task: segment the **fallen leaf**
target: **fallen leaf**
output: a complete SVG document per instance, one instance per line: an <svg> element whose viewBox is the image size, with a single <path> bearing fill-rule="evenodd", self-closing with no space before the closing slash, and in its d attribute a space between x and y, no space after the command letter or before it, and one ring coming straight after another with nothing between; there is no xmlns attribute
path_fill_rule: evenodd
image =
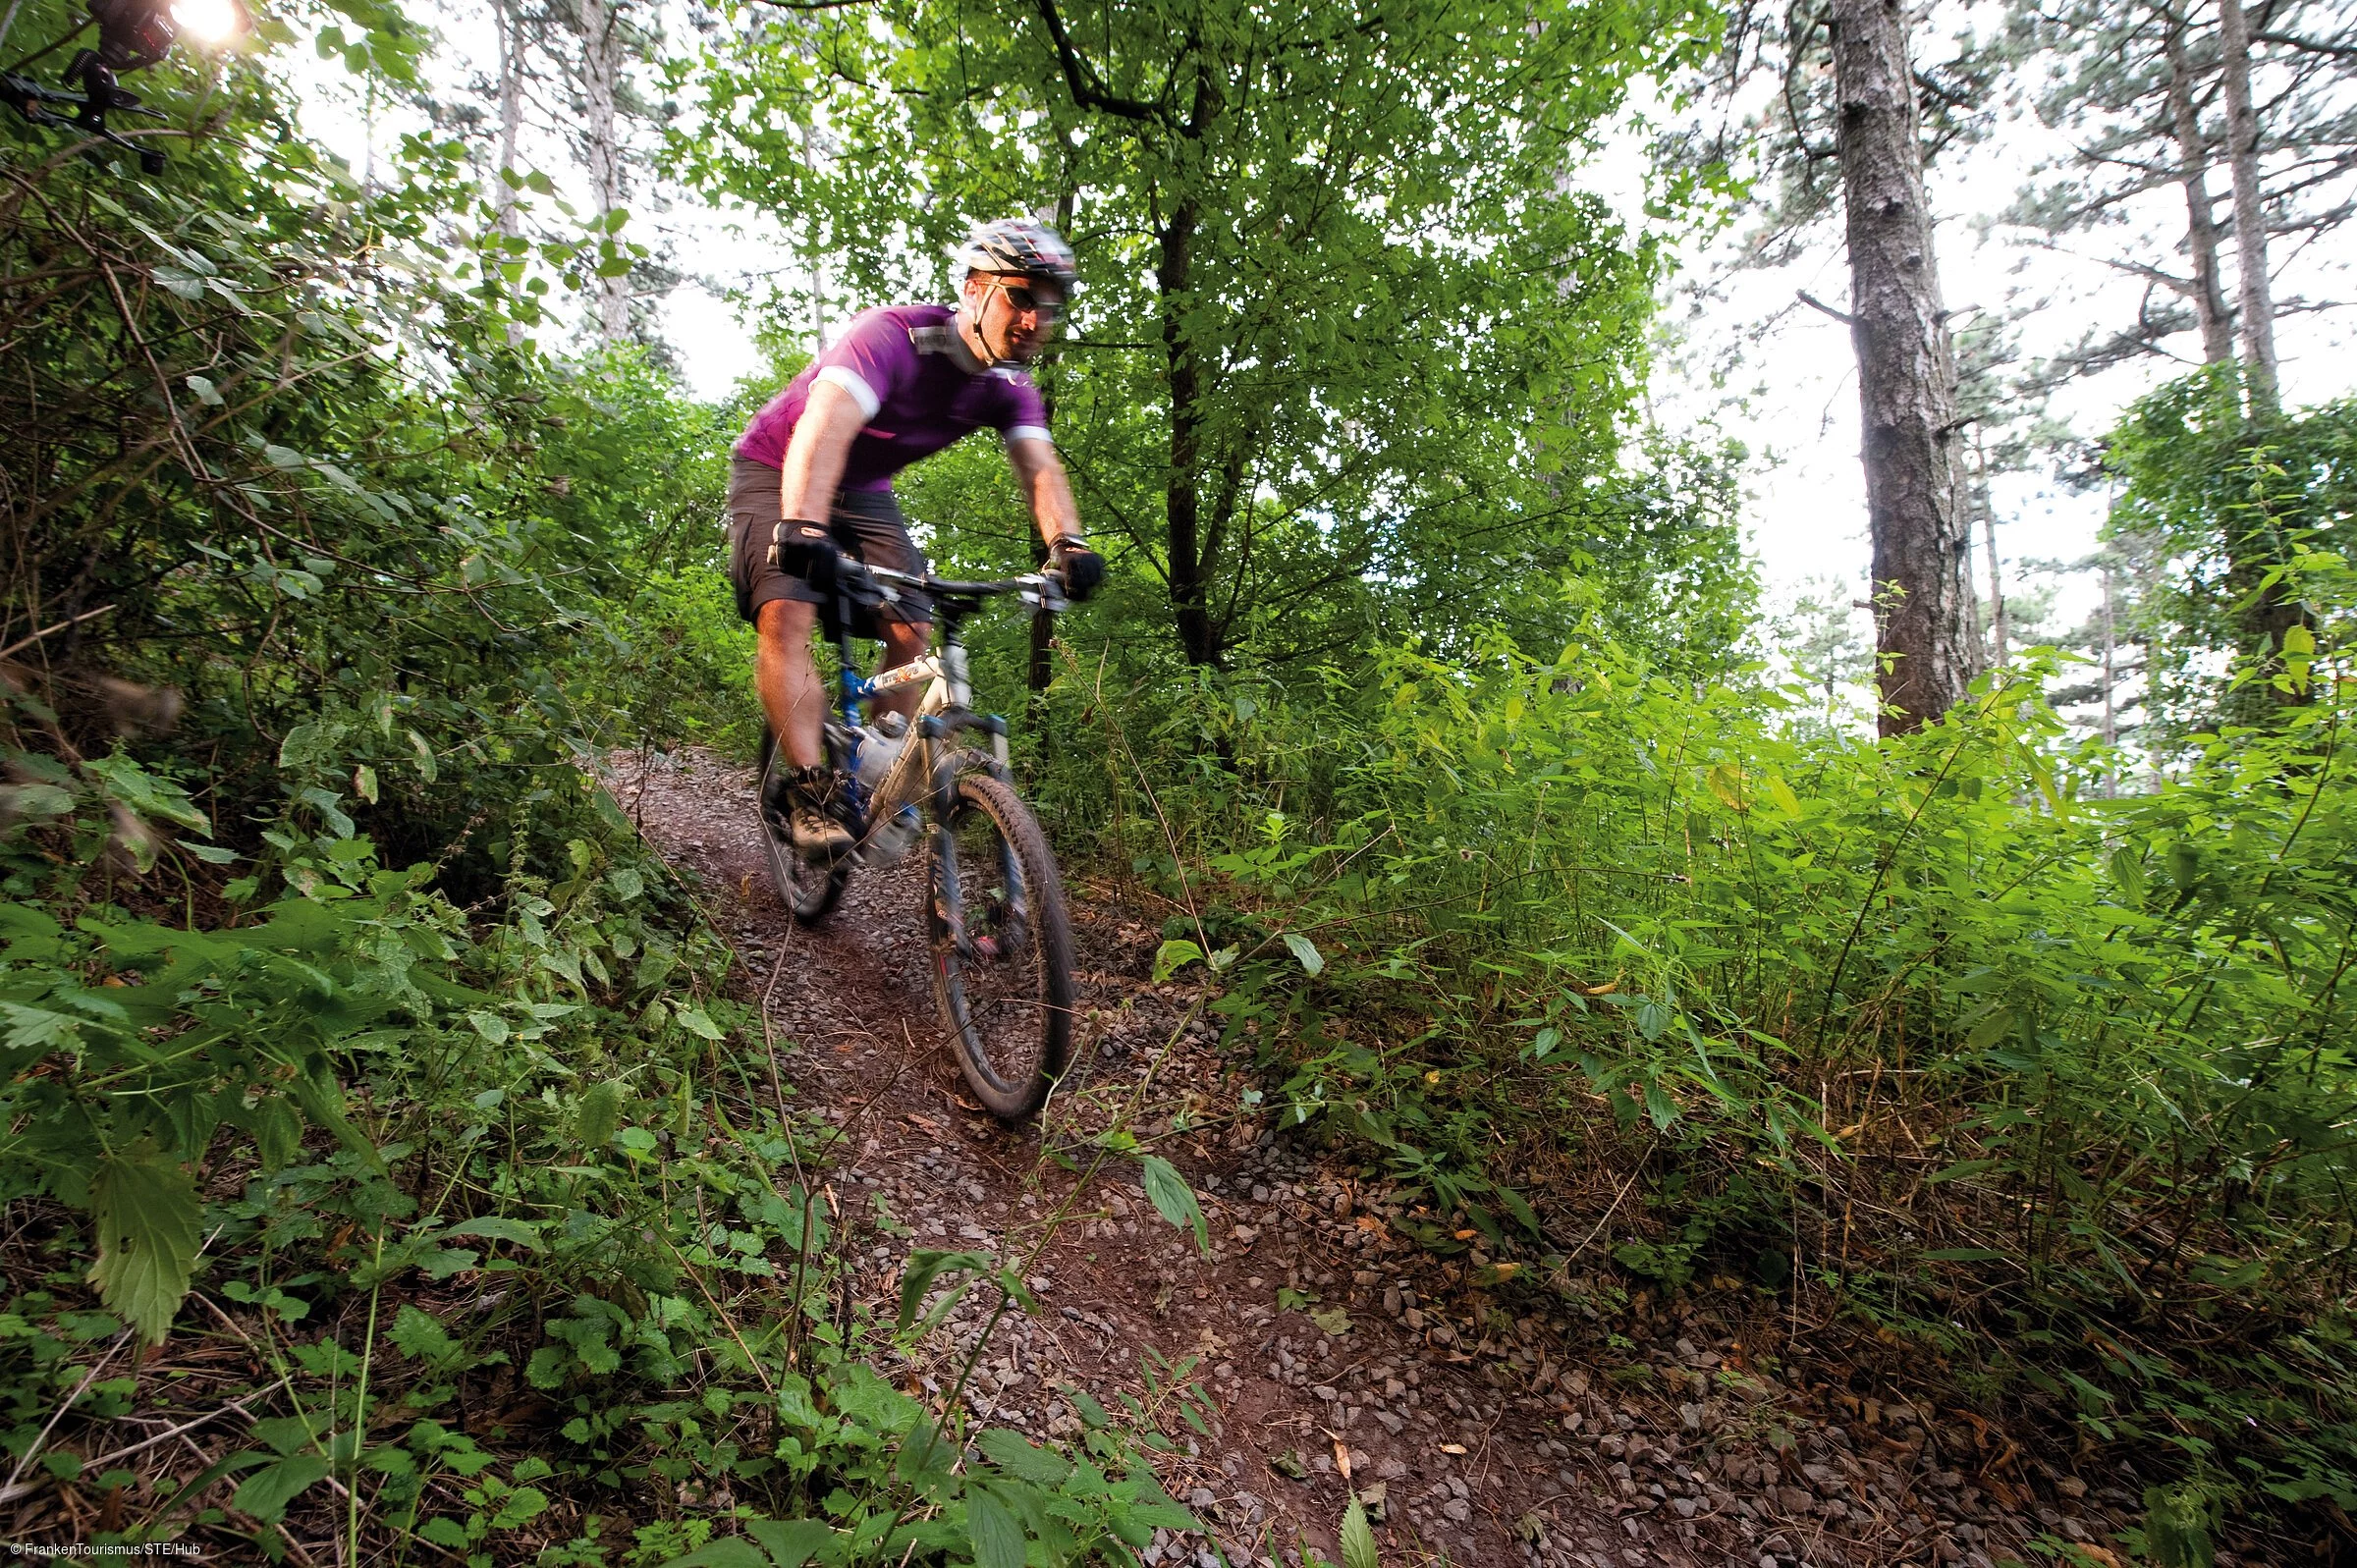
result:
<svg viewBox="0 0 2357 1568"><path fill-rule="evenodd" d="M1352 1474L1348 1448L1340 1438L1333 1438L1333 1445L1336 1467L1345 1484L1350 1482Z"/></svg>
<svg viewBox="0 0 2357 1568"><path fill-rule="evenodd" d="M1454 1443L1445 1443L1440 1446L1440 1452L1451 1455L1461 1456L1468 1451L1462 1444Z"/></svg>

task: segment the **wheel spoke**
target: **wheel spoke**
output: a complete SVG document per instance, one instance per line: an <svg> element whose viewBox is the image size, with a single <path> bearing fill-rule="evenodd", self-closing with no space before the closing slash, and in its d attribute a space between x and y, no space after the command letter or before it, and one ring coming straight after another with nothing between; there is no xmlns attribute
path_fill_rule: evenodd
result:
<svg viewBox="0 0 2357 1568"><path fill-rule="evenodd" d="M1001 1115L1014 1118L1034 1111L1069 1057L1070 1030L1069 942L1054 865L1035 820L1003 783L979 774L959 780L958 805L949 834L937 839L930 902L937 990L954 1047L975 1091Z"/></svg>

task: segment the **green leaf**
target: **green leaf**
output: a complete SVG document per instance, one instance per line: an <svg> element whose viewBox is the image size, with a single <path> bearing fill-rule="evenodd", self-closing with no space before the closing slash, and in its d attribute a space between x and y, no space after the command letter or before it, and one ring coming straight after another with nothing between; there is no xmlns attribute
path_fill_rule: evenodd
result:
<svg viewBox="0 0 2357 1568"><path fill-rule="evenodd" d="M328 1475L331 1468L329 1460L315 1453L285 1458L246 1479L234 1495L233 1506L272 1525L282 1519L291 1500Z"/></svg>
<svg viewBox="0 0 2357 1568"><path fill-rule="evenodd" d="M899 1330L906 1330L937 1276L948 1271L987 1272L992 1267L989 1258L970 1252L947 1252L917 1249L911 1253L904 1269L898 1322Z"/></svg>
<svg viewBox="0 0 2357 1568"><path fill-rule="evenodd" d="M1191 1224L1199 1250L1209 1253L1207 1223L1196 1197L1185 1180L1168 1161L1155 1155L1142 1158L1144 1191L1157 1211L1167 1221L1183 1229Z"/></svg>
<svg viewBox="0 0 2357 1568"><path fill-rule="evenodd" d="M356 828L351 817L341 807L338 794L316 786L306 786L296 793L296 800L312 806L319 811L330 832L338 838L349 838L355 836Z"/></svg>
<svg viewBox="0 0 2357 1568"><path fill-rule="evenodd" d="M494 1240L504 1240L532 1252L543 1250L538 1224L500 1217L481 1217L464 1221L440 1233L435 1239L440 1243L463 1237L478 1237Z"/></svg>
<svg viewBox="0 0 2357 1568"><path fill-rule="evenodd" d="M717 1042L726 1039L726 1032L713 1022L701 1009L689 1007L679 1009L675 1015L678 1022L691 1032L707 1040Z"/></svg>
<svg viewBox="0 0 2357 1568"><path fill-rule="evenodd" d="M1379 1568L1377 1548L1364 1506L1358 1497L1353 1493L1341 1523L1339 1542L1344 1568Z"/></svg>
<svg viewBox="0 0 2357 1568"><path fill-rule="evenodd" d="M1322 973L1326 962L1316 946L1305 936L1288 932L1284 937L1285 944L1306 973L1314 977Z"/></svg>
<svg viewBox="0 0 2357 1568"><path fill-rule="evenodd" d="M968 1527L977 1568L1023 1568L1025 1553L1024 1533L1012 1512L987 1488L977 1487L969 1490L966 1499Z"/></svg>
<svg viewBox="0 0 2357 1568"><path fill-rule="evenodd" d="M2015 1020L2010 1008L2001 1005L1994 1008L1974 1024L1967 1036L1966 1044L1972 1050L1985 1050L1999 1043L2012 1030Z"/></svg>
<svg viewBox="0 0 2357 1568"><path fill-rule="evenodd" d="M1102 1432L1110 1425L1110 1418L1100 1403L1085 1390L1067 1385L1063 1390L1072 1404L1084 1423L1090 1430Z"/></svg>
<svg viewBox="0 0 2357 1568"><path fill-rule="evenodd" d="M760 1551L740 1537L729 1537L714 1541L688 1554L669 1559L663 1568L771 1568Z"/></svg>
<svg viewBox="0 0 2357 1568"><path fill-rule="evenodd" d="M97 1221L98 1255L88 1274L108 1308L135 1325L147 1343L161 1343L188 1290L198 1252L201 1203L187 1169L149 1149L141 1159L102 1156L90 1185L91 1208Z"/></svg>
<svg viewBox="0 0 2357 1568"><path fill-rule="evenodd" d="M800 1519L789 1521L747 1521L745 1532L763 1546L777 1568L801 1568L835 1541L838 1533L821 1520Z"/></svg>
<svg viewBox="0 0 2357 1568"><path fill-rule="evenodd" d="M436 1517L426 1521L418 1530L419 1537L427 1541L450 1548L463 1550L470 1544L466 1529L458 1521L445 1517Z"/></svg>
<svg viewBox="0 0 2357 1568"><path fill-rule="evenodd" d="M623 1087L619 1080L608 1079L592 1086L583 1093L576 1105L575 1124L576 1140L584 1150L593 1153L604 1150L618 1129Z"/></svg>
<svg viewBox="0 0 2357 1568"><path fill-rule="evenodd" d="M1528 1202L1510 1188L1500 1186L1494 1189L1496 1197L1513 1219L1533 1235L1541 1234L1542 1228L1538 1217Z"/></svg>
<svg viewBox="0 0 2357 1568"><path fill-rule="evenodd" d="M467 1021L482 1038L494 1046L503 1045L511 1038L511 1028L505 1020L490 1012L478 1010L466 1013Z"/></svg>
<svg viewBox="0 0 2357 1568"><path fill-rule="evenodd" d="M387 1334L388 1339L404 1354L411 1359L439 1362L456 1354L459 1347L438 1320L411 1304L404 1303Z"/></svg>
<svg viewBox="0 0 2357 1568"><path fill-rule="evenodd" d="M1035 1445L1011 1430L993 1428L982 1432L975 1444L994 1465L1020 1480L1051 1488L1061 1486L1073 1470L1071 1464L1059 1455Z"/></svg>
<svg viewBox="0 0 2357 1568"><path fill-rule="evenodd" d="M1153 968L1153 981L1158 984L1168 980L1176 971L1190 962L1202 961L1205 955L1201 946L1193 941L1182 939L1173 939L1162 944L1158 949Z"/></svg>
<svg viewBox="0 0 2357 1568"><path fill-rule="evenodd" d="M109 795L141 817L159 817L193 831L210 833L210 822L178 785L150 775L131 757L120 753L82 763L83 771L98 780Z"/></svg>

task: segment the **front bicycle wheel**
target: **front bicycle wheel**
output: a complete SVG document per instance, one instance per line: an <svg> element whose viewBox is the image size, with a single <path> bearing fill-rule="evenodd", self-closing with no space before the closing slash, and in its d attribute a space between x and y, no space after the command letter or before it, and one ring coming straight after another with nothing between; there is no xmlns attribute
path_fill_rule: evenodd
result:
<svg viewBox="0 0 2357 1568"><path fill-rule="evenodd" d="M1059 872L1036 819L1008 784L984 773L959 777L950 822L936 827L927 910L937 997L960 1067L979 1100L1001 1118L1012 1121L1034 1115L1070 1059L1072 1032L1071 942Z"/></svg>
<svg viewBox="0 0 2357 1568"><path fill-rule="evenodd" d="M811 862L796 851L786 823L775 818L765 803L769 798L773 772L786 766L772 735L765 730L760 751L756 802L761 836L774 887L780 899L799 925L813 925L824 919L838 903L851 871L851 865L845 859L822 865Z"/></svg>

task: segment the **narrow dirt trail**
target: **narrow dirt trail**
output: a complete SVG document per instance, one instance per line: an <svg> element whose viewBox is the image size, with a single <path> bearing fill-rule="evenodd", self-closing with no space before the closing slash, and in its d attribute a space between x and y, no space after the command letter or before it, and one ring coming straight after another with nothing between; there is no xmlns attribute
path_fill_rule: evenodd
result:
<svg viewBox="0 0 2357 1568"><path fill-rule="evenodd" d="M820 929L796 930L773 894L754 829L751 775L690 751L619 766L611 784L653 846L696 882L741 959L746 1000L765 1001L780 1074L803 1104L847 1131L850 1151L834 1177L862 1297L889 1318L906 1253L920 1246L1026 1257L1041 1313L1009 1312L990 1336L965 1398L980 1418L1048 1438L1078 1430L1060 1384L1152 1400L1146 1358L1200 1357L1195 1376L1218 1409L1207 1434L1163 1468L1165 1485L1214 1531L1210 1538L1157 1539L1149 1564L1297 1564L1304 1540L1331 1555L1351 1482L1372 1506L1383 1564L1678 1565L1956 1563L1981 1568L2042 1528L1965 1477L1907 1406L1875 1407L1854 1436L1745 1365L1736 1323L1690 1304L1642 1315L1609 1364L1585 1352L1605 1331L1565 1317L1511 1317L1385 1223L1392 1194L1253 1113L1243 1064L1224 1058L1195 988L1150 982L1157 923L1081 885L1069 888L1080 975L1080 1086L1051 1105L1044 1136L1069 1149L1123 1106L1130 1128L1188 1175L1210 1219L1210 1257L1147 1206L1128 1161L1109 1162L1085 1191L1042 1150L1042 1129L1007 1130L971 1103L941 1038L920 917L921 859L854 877L840 908ZM904 1381L937 1396L954 1382L990 1303L976 1290L918 1350Z"/></svg>

